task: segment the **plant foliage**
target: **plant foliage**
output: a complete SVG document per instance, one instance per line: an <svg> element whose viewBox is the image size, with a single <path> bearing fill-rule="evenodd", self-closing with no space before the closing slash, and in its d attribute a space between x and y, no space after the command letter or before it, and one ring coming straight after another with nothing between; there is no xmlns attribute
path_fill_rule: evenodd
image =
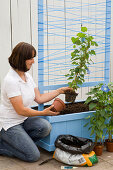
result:
<svg viewBox="0 0 113 170"><path fill-rule="evenodd" d="M90 135L96 134L95 138L95 142L97 142L100 138L100 142L104 137L107 132L108 134L110 142L112 140L113 130L113 83L109 82L108 85L102 83L98 85L93 88L91 88L90 92L86 93L89 95L85 103L88 104L89 104L89 108L90 110L94 110L97 112L94 112L90 118L90 121L86 126L89 124L89 129L91 129L91 133Z"/></svg>
<svg viewBox="0 0 113 170"><path fill-rule="evenodd" d="M69 81L69 83L68 81L69 86L73 88L73 90L77 90L81 84L82 85L84 81L85 83L85 78L84 78L87 73L91 73L90 72L88 68L88 64L89 65L94 62L91 60L91 56L96 55L95 50L92 48L90 48L94 46L98 46L98 45L94 40L93 36L87 34L87 28L85 27L81 27L81 32L77 33L76 37L73 37L71 38L73 45L74 43L73 47L74 51L71 54L71 63L73 67L69 70L69 73L65 75Z"/></svg>

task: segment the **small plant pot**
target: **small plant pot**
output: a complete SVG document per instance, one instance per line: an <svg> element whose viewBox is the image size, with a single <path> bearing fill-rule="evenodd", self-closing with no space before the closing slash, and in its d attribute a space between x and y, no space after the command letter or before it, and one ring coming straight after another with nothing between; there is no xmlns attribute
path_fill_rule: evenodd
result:
<svg viewBox="0 0 113 170"><path fill-rule="evenodd" d="M63 111L65 108L66 107L65 104L61 99L57 98L56 98L53 103L52 105L54 105L53 109L52 110L52 111L59 112Z"/></svg>
<svg viewBox="0 0 113 170"><path fill-rule="evenodd" d="M74 103L75 100L78 94L79 93L77 93L74 91L68 90L67 92L66 90L65 96L65 100L66 102L70 102Z"/></svg>
<svg viewBox="0 0 113 170"><path fill-rule="evenodd" d="M94 151L97 156L101 156L103 151L104 145L99 144L101 145L97 144L94 146Z"/></svg>
<svg viewBox="0 0 113 170"><path fill-rule="evenodd" d="M113 152L113 141L106 141L106 150L109 152Z"/></svg>

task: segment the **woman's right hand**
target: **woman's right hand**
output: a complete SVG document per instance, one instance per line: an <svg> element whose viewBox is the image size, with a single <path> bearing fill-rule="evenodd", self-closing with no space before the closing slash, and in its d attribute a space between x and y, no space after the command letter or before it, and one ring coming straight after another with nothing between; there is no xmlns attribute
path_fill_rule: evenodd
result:
<svg viewBox="0 0 113 170"><path fill-rule="evenodd" d="M43 116L55 116L59 114L61 112L53 112L52 109L54 106L55 105L51 105L51 106L47 108L42 111L43 112Z"/></svg>

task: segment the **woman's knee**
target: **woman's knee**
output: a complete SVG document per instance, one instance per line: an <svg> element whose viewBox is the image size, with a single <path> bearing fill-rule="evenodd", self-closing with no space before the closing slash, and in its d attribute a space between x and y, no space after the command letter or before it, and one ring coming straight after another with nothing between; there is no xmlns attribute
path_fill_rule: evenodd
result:
<svg viewBox="0 0 113 170"><path fill-rule="evenodd" d="M51 131L52 127L50 123L46 120L44 118L43 122L44 120L42 127L40 127L40 130L43 136L44 137L48 135L49 135L49 134Z"/></svg>
<svg viewBox="0 0 113 170"><path fill-rule="evenodd" d="M26 155L26 161L29 162L35 162L39 160L40 158L40 152L37 150L35 151L34 152L29 154L30 155Z"/></svg>
<svg viewBox="0 0 113 170"><path fill-rule="evenodd" d="M25 122L24 127L27 132L30 136L30 137L34 139L34 138L39 139L47 136L47 134L48 136L50 132L52 127L51 126L51 125L47 120L42 118L36 117L37 118L29 119ZM30 125L29 127L28 125L29 123ZM28 121L28 124L27 123Z"/></svg>

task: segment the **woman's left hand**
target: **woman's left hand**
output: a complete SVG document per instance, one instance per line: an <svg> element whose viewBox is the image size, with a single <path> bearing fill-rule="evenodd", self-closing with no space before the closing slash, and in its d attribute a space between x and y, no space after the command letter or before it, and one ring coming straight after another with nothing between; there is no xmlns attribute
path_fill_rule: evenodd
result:
<svg viewBox="0 0 113 170"><path fill-rule="evenodd" d="M67 90L68 91L73 91L73 89L69 87L62 87L56 90L60 91L59 92L59 94L65 94Z"/></svg>

